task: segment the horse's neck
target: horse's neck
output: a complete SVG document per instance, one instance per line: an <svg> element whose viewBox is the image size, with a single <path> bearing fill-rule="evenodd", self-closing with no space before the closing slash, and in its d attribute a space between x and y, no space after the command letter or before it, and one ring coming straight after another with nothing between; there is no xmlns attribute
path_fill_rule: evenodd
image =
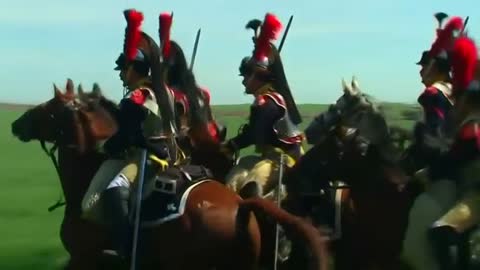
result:
<svg viewBox="0 0 480 270"><path fill-rule="evenodd" d="M91 152L84 154L77 153L77 150L65 147L59 147L58 154L58 162L60 173L60 178L62 187L66 202L67 208L73 211L80 211L81 207L81 202L86 191L93 177L104 159L104 156L96 152Z"/></svg>

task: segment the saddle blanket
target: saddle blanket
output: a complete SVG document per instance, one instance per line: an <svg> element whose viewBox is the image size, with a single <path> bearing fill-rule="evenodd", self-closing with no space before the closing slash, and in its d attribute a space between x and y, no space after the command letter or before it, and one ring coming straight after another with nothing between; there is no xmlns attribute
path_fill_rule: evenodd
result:
<svg viewBox="0 0 480 270"><path fill-rule="evenodd" d="M210 173L203 168L198 166L190 166L178 168L170 168L166 171L149 180L144 189L144 198L142 201L142 206L140 215L141 219L141 226L144 227L156 226L175 219L183 215L189 195L195 188L204 183L211 181Z"/></svg>

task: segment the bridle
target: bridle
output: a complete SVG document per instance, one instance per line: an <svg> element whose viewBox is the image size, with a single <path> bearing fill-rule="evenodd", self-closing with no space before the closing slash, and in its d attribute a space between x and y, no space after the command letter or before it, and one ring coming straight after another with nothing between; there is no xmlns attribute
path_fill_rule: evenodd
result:
<svg viewBox="0 0 480 270"><path fill-rule="evenodd" d="M59 115L68 111L72 112L74 115L79 113L79 112L82 107L81 103L74 99L65 104L63 109L58 112L49 112L49 119L53 122L55 127L54 133L54 137L52 145L49 149L46 144L46 140L42 139L39 140L41 145L42 149L51 160L53 164L59 178L61 178L60 168L59 166L57 157L55 155L59 147L61 140L65 133L64 131L64 127ZM51 212L60 207L67 205L62 191L56 203L49 207L47 211ZM68 145L68 147L75 147L75 145Z"/></svg>

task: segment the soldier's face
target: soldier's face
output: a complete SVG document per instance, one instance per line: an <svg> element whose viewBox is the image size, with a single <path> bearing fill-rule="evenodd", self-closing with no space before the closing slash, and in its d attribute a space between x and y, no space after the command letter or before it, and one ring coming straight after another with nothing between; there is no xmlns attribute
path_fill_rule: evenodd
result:
<svg viewBox="0 0 480 270"><path fill-rule="evenodd" d="M138 81L138 76L136 76L136 72L134 71L132 66L127 66L127 67L121 70L119 76L123 83L123 86L126 87L133 84L137 79Z"/></svg>
<svg viewBox="0 0 480 270"><path fill-rule="evenodd" d="M253 72L252 74L244 75L242 82L242 83L245 87L245 93L250 94L254 94L256 90L262 86L262 82L257 78Z"/></svg>

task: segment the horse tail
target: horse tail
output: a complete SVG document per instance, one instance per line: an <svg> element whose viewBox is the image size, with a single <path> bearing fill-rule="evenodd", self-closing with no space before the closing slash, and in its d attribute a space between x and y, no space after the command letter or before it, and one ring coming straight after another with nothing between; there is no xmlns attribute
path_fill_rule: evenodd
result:
<svg viewBox="0 0 480 270"><path fill-rule="evenodd" d="M306 242L314 258L314 269L321 270L328 270L328 255L326 243L321 237L320 232L312 225L301 218L291 214L275 205L272 201L260 198L250 198L240 202L240 206L245 209L249 209L250 211L262 213L267 216L273 219L278 223L286 230L292 232Z"/></svg>

